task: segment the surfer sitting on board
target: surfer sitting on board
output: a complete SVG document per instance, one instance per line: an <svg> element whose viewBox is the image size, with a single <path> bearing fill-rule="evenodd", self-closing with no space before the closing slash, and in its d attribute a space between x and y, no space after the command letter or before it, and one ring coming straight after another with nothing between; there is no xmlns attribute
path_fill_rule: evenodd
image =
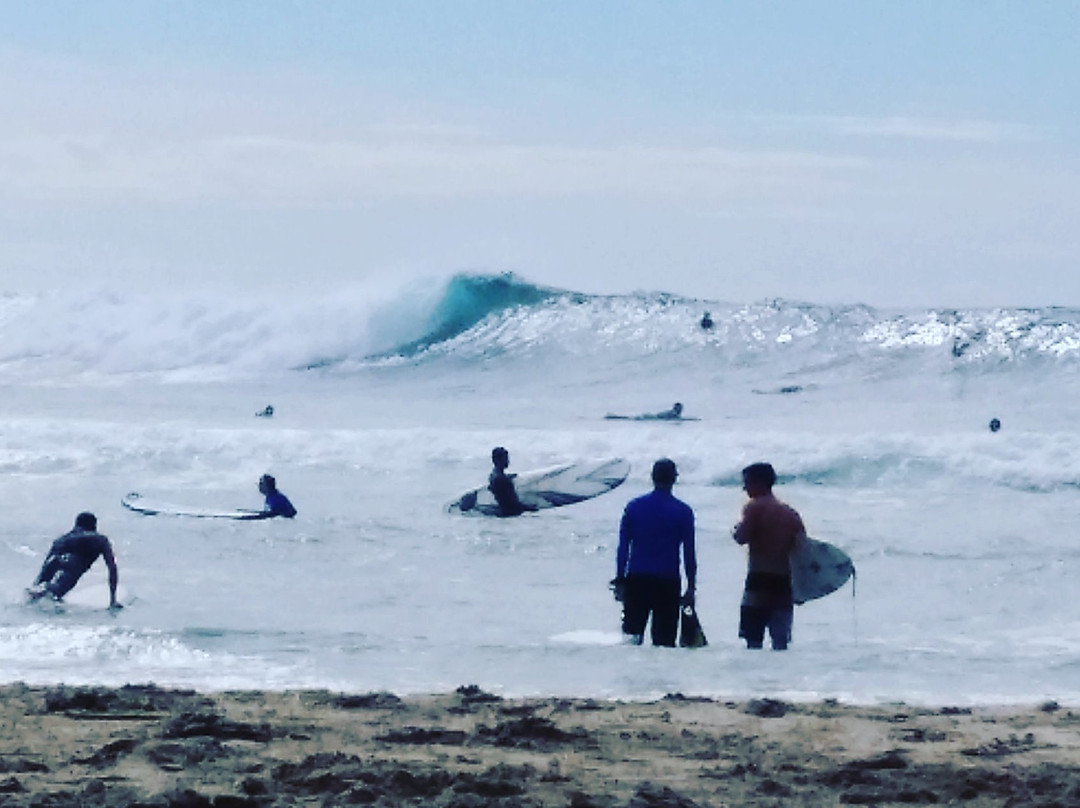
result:
<svg viewBox="0 0 1080 808"><path fill-rule="evenodd" d="M651 637L653 645L675 647L680 612L680 548L686 575L686 591L681 600L683 604L693 606L697 571L693 509L672 495L672 489L678 475L675 463L668 458L655 461L652 471L653 492L630 500L622 516L617 554L616 578L611 582L616 598L623 603L622 631L629 642L641 645L647 620L652 615Z"/></svg>
<svg viewBox="0 0 1080 808"><path fill-rule="evenodd" d="M773 496L772 488L776 481L776 472L769 463L755 463L743 469L743 487L750 499L743 508L741 521L734 527L733 536L735 541L748 547L748 569L741 606L739 636L745 639L748 648L762 649L766 627L774 650L785 650L791 638L793 615L790 557L798 542L805 539L805 529L799 513Z"/></svg>
<svg viewBox="0 0 1080 808"><path fill-rule="evenodd" d="M33 586L26 592L32 602L48 595L58 602L74 587L81 577L93 564L99 556L103 557L107 566L110 595L109 609L122 609L116 598L118 579L118 571L112 547L107 537L96 532L97 522L94 513L84 512L77 516L74 529L54 541Z"/></svg>
<svg viewBox="0 0 1080 808"><path fill-rule="evenodd" d="M267 473L261 477L258 484L259 491L265 496L265 506L262 512L263 518L271 518L279 516L289 518L297 516L297 511L285 495L276 489L276 479Z"/></svg>
<svg viewBox="0 0 1080 808"><path fill-rule="evenodd" d="M511 475L505 474L510 462L508 451L502 447L497 447L492 450L491 456L494 468L489 477L489 489L495 498L499 508L501 517L517 516L526 511L536 511L537 507L533 505L527 505L519 500Z"/></svg>

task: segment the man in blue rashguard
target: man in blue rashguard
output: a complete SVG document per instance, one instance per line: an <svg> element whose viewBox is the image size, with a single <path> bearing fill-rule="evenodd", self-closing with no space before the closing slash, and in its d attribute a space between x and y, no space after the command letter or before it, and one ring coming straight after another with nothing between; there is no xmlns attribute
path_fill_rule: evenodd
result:
<svg viewBox="0 0 1080 808"><path fill-rule="evenodd" d="M620 525L616 578L612 583L617 598L623 601L623 633L631 643L642 644L646 624L652 614L651 638L654 645L675 647L681 602L692 606L695 595L697 569L693 510L688 505L673 496L672 489L677 477L675 462L665 458L655 461L652 471L653 492L633 499L626 507ZM686 593L680 598L680 549L686 576Z"/></svg>
<svg viewBox="0 0 1080 808"><path fill-rule="evenodd" d="M279 516L290 518L297 516L297 511L285 495L277 490L275 477L267 474L261 477L258 484L259 490L265 497L265 506L260 515L264 518L271 518Z"/></svg>

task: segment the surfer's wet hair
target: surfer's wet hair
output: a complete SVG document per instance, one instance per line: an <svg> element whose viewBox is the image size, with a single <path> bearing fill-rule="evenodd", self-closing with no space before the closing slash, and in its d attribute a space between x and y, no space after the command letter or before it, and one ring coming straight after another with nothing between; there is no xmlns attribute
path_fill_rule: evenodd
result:
<svg viewBox="0 0 1080 808"><path fill-rule="evenodd" d="M676 464L671 460L667 458L661 458L654 463L652 470L652 479L655 486L669 488L673 486L678 476Z"/></svg>
<svg viewBox="0 0 1080 808"><path fill-rule="evenodd" d="M88 531L96 531L97 523L96 516L90 512L82 512L77 515L75 522L75 527Z"/></svg>
<svg viewBox="0 0 1080 808"><path fill-rule="evenodd" d="M492 462L496 462L500 459L504 459L508 458L508 451L503 447L499 446L494 448L491 453Z"/></svg>
<svg viewBox="0 0 1080 808"><path fill-rule="evenodd" d="M264 484L268 489L272 490L276 490L276 480L273 476L268 474L264 474L259 481Z"/></svg>
<svg viewBox="0 0 1080 808"><path fill-rule="evenodd" d="M742 471L744 480L763 484L771 487L775 484L777 477L776 473L771 464L764 462L758 462L745 467Z"/></svg>

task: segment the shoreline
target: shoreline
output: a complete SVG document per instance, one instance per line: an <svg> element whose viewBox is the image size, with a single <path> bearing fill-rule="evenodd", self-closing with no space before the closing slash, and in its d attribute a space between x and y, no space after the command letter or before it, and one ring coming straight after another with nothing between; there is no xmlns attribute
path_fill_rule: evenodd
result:
<svg viewBox="0 0 1080 808"><path fill-rule="evenodd" d="M200 692L141 685L119 687L10 685L0 686L0 805L9 806L174 806L409 805L462 806L670 806L719 805L960 804L971 807L1029 804L1063 805L1080 803L1080 714L1052 702L1025 706L928 707L899 704L864 706L835 702L791 703L768 698L732 701L670 695L656 701L609 701L587 698L503 698L468 685L446 694L400 697L388 692L349 694L321 690Z"/></svg>

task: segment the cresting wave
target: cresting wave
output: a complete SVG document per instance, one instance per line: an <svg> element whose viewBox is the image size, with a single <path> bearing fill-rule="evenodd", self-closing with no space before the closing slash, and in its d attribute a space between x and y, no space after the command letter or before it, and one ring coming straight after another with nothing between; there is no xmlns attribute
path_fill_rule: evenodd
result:
<svg viewBox="0 0 1080 808"><path fill-rule="evenodd" d="M659 355L709 363L719 369L777 364L808 369L888 362L891 374L897 361L911 360L911 372L1027 367L1050 363L1056 368L1080 368L1080 311L1066 308L883 311L862 305L829 306L780 300L738 304L646 292L623 295L591 295L539 286L516 276L460 274L439 283L405 287L392 295L374 296L358 289L318 301L249 302L230 296L190 297L59 293L33 297L9 294L0 298L0 377L103 376L165 372L182 379L185 371L197 371L201 380L216 372L225 377L310 370L338 372L364 368L544 356L623 361ZM707 330L698 325L706 311L714 324Z"/></svg>

